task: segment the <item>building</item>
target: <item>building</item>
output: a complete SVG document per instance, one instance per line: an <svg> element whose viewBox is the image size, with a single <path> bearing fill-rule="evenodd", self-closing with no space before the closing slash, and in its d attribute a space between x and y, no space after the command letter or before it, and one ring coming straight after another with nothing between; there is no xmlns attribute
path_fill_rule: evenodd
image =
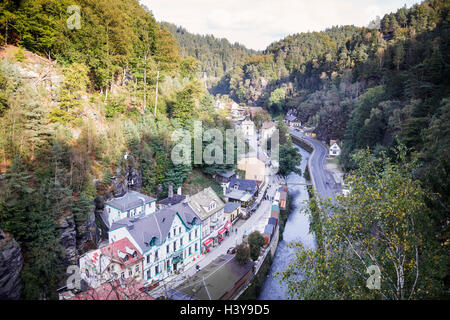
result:
<svg viewBox="0 0 450 320"><path fill-rule="evenodd" d="M286 210L287 208L287 202L288 190L286 186L281 186L278 191L280 195L279 204L280 209L282 210Z"/></svg>
<svg viewBox="0 0 450 320"><path fill-rule="evenodd" d="M224 215L227 221L234 223L235 220L240 217L241 213L241 206L239 202L226 202L225 204L224 211Z"/></svg>
<svg viewBox="0 0 450 320"><path fill-rule="evenodd" d="M260 131L261 133L261 140L264 141L269 139L274 133L276 129L276 126L274 122L270 121L267 121L263 123Z"/></svg>
<svg viewBox="0 0 450 320"><path fill-rule="evenodd" d="M268 245L270 242L272 238L275 228L276 227L272 224L267 224L264 229L263 236L265 240L265 244Z"/></svg>
<svg viewBox="0 0 450 320"><path fill-rule="evenodd" d="M236 202L240 203L242 207L247 207L251 205L258 195L258 183L254 180L242 179L232 178L228 184L224 186L224 196L226 199L226 201Z"/></svg>
<svg viewBox="0 0 450 320"><path fill-rule="evenodd" d="M224 210L225 204L216 194L211 187L209 187L189 197L189 203L194 211L200 218L202 222L202 241L206 240L214 231L217 231L224 226L226 222L226 218L224 216Z"/></svg>
<svg viewBox="0 0 450 320"><path fill-rule="evenodd" d="M243 134L245 138L250 138L254 136L255 134L256 128L254 123L253 122L253 121L246 119L241 123L241 127L242 133Z"/></svg>
<svg viewBox="0 0 450 320"><path fill-rule="evenodd" d="M294 115L290 113L288 113L285 118L285 121L286 125L293 127L301 127L301 121Z"/></svg>
<svg viewBox="0 0 450 320"><path fill-rule="evenodd" d="M264 183L268 175L268 169L263 161L255 157L250 157L246 158L243 158L238 161L237 169L245 171L245 179L258 181Z"/></svg>
<svg viewBox="0 0 450 320"><path fill-rule="evenodd" d="M216 173L213 177L216 181L223 183L227 183L229 182L231 178L235 177L236 175L234 171L228 170L228 171Z"/></svg>
<svg viewBox="0 0 450 320"><path fill-rule="evenodd" d="M184 266L193 262L200 256L202 224L200 217L196 214L187 201L185 201L168 207L146 216L127 218L121 220L114 223L109 231L109 242L113 242L123 238L128 238L143 256L143 277L145 282L159 281L184 268Z"/></svg>
<svg viewBox="0 0 450 320"><path fill-rule="evenodd" d="M330 140L330 146L329 155L332 156L339 156L341 153L341 149L338 143L338 140Z"/></svg>
<svg viewBox="0 0 450 320"><path fill-rule="evenodd" d="M79 262L81 279L85 281L91 288L96 288L107 281L120 279L125 280L133 279L137 281L142 281L143 260L143 256L126 237L117 241L110 243L106 246L89 252L80 257Z"/></svg>
<svg viewBox="0 0 450 320"><path fill-rule="evenodd" d="M112 199L105 202L105 206L101 217L107 228L109 229L114 222L127 218L150 215L156 211L156 199L153 198L135 191L128 191L124 196Z"/></svg>

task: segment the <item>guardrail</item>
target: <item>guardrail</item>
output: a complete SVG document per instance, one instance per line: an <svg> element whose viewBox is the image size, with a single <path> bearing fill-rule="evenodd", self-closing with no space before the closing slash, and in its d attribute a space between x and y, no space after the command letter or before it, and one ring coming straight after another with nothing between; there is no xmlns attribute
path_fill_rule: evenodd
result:
<svg viewBox="0 0 450 320"><path fill-rule="evenodd" d="M291 133L290 134L293 139L294 140L300 142L300 145L307 145L312 151L311 155L308 160L308 168L310 179L311 177L312 184L315 190L317 190L314 177L311 170L311 160L313 157L315 153L315 149L313 144L312 144L306 140L302 139L296 135L295 135Z"/></svg>

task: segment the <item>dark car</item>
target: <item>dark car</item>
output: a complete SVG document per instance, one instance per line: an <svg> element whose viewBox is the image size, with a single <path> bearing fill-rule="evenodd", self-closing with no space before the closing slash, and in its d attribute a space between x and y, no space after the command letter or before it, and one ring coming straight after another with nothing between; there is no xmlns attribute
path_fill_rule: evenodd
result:
<svg viewBox="0 0 450 320"><path fill-rule="evenodd" d="M227 251L227 254L235 254L236 250L234 247L230 247Z"/></svg>

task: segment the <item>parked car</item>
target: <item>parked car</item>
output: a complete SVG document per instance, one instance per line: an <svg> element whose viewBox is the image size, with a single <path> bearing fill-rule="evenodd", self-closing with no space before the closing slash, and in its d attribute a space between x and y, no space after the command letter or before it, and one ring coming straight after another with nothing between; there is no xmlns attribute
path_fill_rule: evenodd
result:
<svg viewBox="0 0 450 320"><path fill-rule="evenodd" d="M236 250L235 247L231 247L227 250L227 254L235 254Z"/></svg>

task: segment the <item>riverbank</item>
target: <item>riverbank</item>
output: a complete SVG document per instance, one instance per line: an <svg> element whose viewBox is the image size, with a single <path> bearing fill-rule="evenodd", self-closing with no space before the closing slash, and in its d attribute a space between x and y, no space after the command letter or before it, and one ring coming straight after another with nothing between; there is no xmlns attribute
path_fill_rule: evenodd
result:
<svg viewBox="0 0 450 320"><path fill-rule="evenodd" d="M309 198L306 186L306 181L305 176L292 173L286 179L288 187L289 208L290 208L282 235L282 241L280 233L280 242L271 263L270 269L266 276L258 297L259 300L285 300L287 297L287 289L284 283L280 282L280 277L275 276L276 272L281 274L287 268L289 264L295 256L295 249L288 247L288 243L297 241L301 242L306 246L315 248L315 238L309 231L310 224L309 217L303 210L305 203ZM298 166L304 173L311 154L302 147L296 145L302 156L302 161Z"/></svg>

